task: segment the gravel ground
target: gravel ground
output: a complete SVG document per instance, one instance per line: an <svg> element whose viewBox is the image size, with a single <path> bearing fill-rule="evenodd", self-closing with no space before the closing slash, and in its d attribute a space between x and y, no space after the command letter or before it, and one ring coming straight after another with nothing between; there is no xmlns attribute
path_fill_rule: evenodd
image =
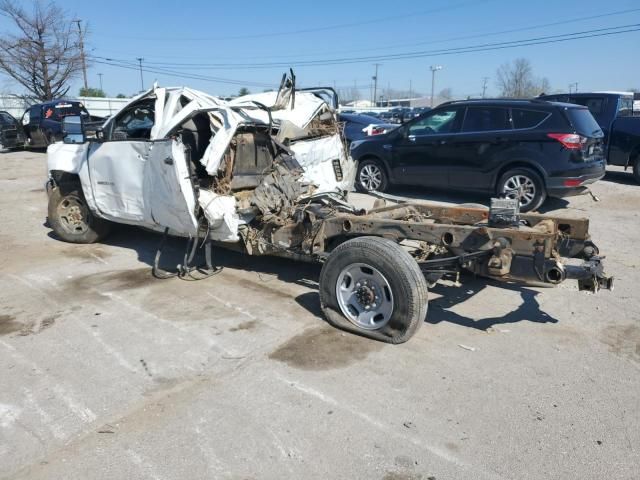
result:
<svg viewBox="0 0 640 480"><path fill-rule="evenodd" d="M226 268L218 275L205 281L155 280L149 270L160 237L134 228L120 228L101 245L72 245L57 241L46 224L45 155L37 153L14 152L0 155L0 358L0 477L39 479L279 479L286 478L405 479L637 479L640 471L640 332L640 258L638 254L640 189L627 174L615 169L592 188L602 201L583 196L546 204L546 212L590 217L592 236L606 256L606 269L616 276L616 290L595 295L578 292L575 283L552 289L506 287L479 279L467 279L462 287L438 286L430 292L430 309L424 325L412 341L400 346L383 345L331 329L321 317L317 295L318 266L216 251L216 261ZM451 202L477 202L485 199L415 190L393 193ZM176 259L183 243L174 241L169 246ZM373 200L356 194L356 202L364 206Z"/></svg>

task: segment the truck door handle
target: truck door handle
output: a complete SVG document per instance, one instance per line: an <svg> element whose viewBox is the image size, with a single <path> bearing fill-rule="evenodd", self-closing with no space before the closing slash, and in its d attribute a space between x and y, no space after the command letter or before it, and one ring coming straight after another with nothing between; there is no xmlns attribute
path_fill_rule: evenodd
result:
<svg viewBox="0 0 640 480"><path fill-rule="evenodd" d="M164 159L164 163L168 165L173 165L174 163L173 159L170 157L168 157Z"/></svg>
<svg viewBox="0 0 640 480"><path fill-rule="evenodd" d="M407 137L410 142L415 142L416 140L416 136L414 135L410 135Z"/></svg>

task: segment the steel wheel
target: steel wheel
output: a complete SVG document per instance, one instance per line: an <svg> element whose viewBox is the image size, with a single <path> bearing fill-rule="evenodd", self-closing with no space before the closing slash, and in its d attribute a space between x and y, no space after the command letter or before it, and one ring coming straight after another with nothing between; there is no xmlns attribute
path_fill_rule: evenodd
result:
<svg viewBox="0 0 640 480"><path fill-rule="evenodd" d="M62 200L58 206L58 217L60 220L60 224L68 233L75 234L83 234L87 232L89 228L89 226L86 220L88 211L84 201L76 196L68 195Z"/></svg>
<svg viewBox="0 0 640 480"><path fill-rule="evenodd" d="M380 271L364 263L352 263L341 270L336 282L336 295L340 309L347 319L360 328L368 330L376 330L385 326L392 316L394 304L393 296L389 282Z"/></svg>
<svg viewBox="0 0 640 480"><path fill-rule="evenodd" d="M378 190L382 184L382 177L383 173L378 165L370 163L362 167L359 174L359 182L366 190L371 191Z"/></svg>
<svg viewBox="0 0 640 480"><path fill-rule="evenodd" d="M508 177L504 183L503 191L508 199L519 199L521 208L524 208L530 205L536 197L537 191L534 180L525 175L519 174Z"/></svg>

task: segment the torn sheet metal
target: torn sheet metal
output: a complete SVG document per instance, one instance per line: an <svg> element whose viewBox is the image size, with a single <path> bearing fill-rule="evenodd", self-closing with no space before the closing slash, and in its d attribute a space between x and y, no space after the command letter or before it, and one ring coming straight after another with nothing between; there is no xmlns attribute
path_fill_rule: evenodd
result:
<svg viewBox="0 0 640 480"><path fill-rule="evenodd" d="M348 190L352 188L355 175L355 167L352 162L347 161L342 139L338 133L330 136L306 140L300 140L294 143L290 144L289 148L294 152L296 159L304 170L303 179L318 186L318 192L326 192L334 190ZM333 164L335 159L339 165Z"/></svg>

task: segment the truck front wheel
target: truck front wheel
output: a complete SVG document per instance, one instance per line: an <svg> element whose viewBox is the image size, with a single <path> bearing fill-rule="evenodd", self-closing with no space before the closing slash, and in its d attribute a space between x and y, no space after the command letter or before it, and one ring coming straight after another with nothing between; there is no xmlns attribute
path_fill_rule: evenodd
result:
<svg viewBox="0 0 640 480"><path fill-rule="evenodd" d="M341 244L330 254L322 269L319 284L321 307L330 324L338 328L383 342L397 344L406 342L413 336L424 321L427 313L428 294L426 281L416 261L398 244L390 240L377 237L359 237Z"/></svg>
<svg viewBox="0 0 640 480"><path fill-rule="evenodd" d="M48 208L48 221L55 234L64 241L72 243L94 243L105 237L109 233L111 224L104 220L93 216L87 205L80 185L66 185L62 184L50 190Z"/></svg>

